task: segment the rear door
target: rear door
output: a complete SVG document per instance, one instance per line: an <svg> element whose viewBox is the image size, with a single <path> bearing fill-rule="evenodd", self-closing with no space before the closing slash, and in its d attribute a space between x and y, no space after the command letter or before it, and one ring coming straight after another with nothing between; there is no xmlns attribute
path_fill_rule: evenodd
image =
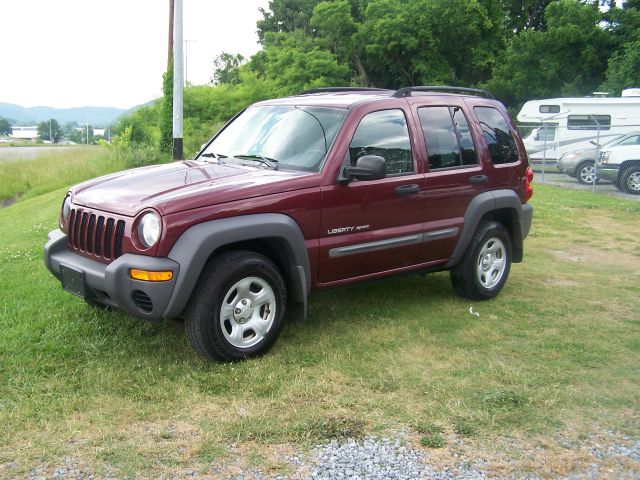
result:
<svg viewBox="0 0 640 480"><path fill-rule="evenodd" d="M473 197L491 188L491 180L484 171L482 154L478 147L480 133L475 126L476 123L463 99L451 96L429 98L419 97L410 100L413 114L420 129L420 139L418 148L423 150L423 156L427 159L425 169L426 198L424 215L426 238L430 240L425 245L426 260L432 262L444 262L448 260L460 236L464 222L464 214Z"/></svg>

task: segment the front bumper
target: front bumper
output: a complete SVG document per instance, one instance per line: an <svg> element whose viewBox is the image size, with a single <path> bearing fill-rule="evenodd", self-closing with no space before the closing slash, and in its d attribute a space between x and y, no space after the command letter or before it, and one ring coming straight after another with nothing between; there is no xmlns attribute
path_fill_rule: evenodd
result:
<svg viewBox="0 0 640 480"><path fill-rule="evenodd" d="M618 177L619 169L619 165L597 164L597 175L599 179L607 180L613 182L617 181Z"/></svg>
<svg viewBox="0 0 640 480"><path fill-rule="evenodd" d="M574 160L570 161L565 158L566 157L561 157L558 161L556 167L561 171L566 174L570 175L574 175L576 164Z"/></svg>
<svg viewBox="0 0 640 480"><path fill-rule="evenodd" d="M125 254L107 265L80 255L68 248L66 235L61 230L55 230L49 233L49 239L44 250L44 261L46 266L57 279L62 280L61 265L80 273L85 287L81 289L85 299L119 309L147 320L158 321L162 319L172 297L179 272L179 264L170 259L131 254ZM131 268L153 271L173 271L173 280L162 282L151 282L131 279L128 273Z"/></svg>

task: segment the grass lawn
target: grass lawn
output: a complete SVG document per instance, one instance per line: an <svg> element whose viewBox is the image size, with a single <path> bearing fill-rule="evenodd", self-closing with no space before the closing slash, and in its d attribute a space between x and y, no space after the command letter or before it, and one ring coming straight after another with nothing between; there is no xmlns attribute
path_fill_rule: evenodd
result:
<svg viewBox="0 0 640 480"><path fill-rule="evenodd" d="M312 296L307 323L287 325L273 350L266 357L237 364L219 364L203 362L188 346L181 326L172 323L150 324L116 312L94 309L64 292L42 264L42 249L48 231L55 228L64 189L19 202L0 211L0 477L26 475L34 465L57 464L66 456L77 458L99 475L154 477L179 474L187 469L206 471L213 462L222 465L235 462L230 443L244 451L243 460L273 472L287 469L269 454L271 448L302 448L343 433L379 435L406 430L427 448L443 446L451 435L462 437L487 455L497 452L522 459L522 469L544 467L543 474L564 475L585 461L556 446L559 438L578 443L589 435L606 430L639 437L640 341L638 302L640 271L640 203L537 185L534 198L534 225L525 245L525 263L514 265L505 289L496 300L472 303L454 296L447 273L402 277ZM470 306L481 316L469 314Z"/></svg>
<svg viewBox="0 0 640 480"><path fill-rule="evenodd" d="M66 187L87 179L124 169L126 165L124 160L118 157L113 150L98 146L86 146L62 147L48 146L45 153L34 159L16 160L0 162L0 202L11 203L18 198L24 199L34 197L61 188Z"/></svg>

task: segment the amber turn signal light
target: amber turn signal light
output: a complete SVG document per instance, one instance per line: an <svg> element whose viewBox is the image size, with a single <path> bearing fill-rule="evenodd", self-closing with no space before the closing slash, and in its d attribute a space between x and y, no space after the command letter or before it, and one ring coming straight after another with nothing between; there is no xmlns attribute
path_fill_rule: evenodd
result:
<svg viewBox="0 0 640 480"><path fill-rule="evenodd" d="M159 282L168 281L173 278L173 271L148 271L136 269L130 269L129 272L131 278L133 279L154 282Z"/></svg>

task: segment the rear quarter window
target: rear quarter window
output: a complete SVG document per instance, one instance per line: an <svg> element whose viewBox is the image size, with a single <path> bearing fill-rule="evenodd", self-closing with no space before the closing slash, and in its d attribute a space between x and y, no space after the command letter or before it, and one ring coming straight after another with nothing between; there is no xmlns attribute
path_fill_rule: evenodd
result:
<svg viewBox="0 0 640 480"><path fill-rule="evenodd" d="M506 120L503 115L498 109L491 107L474 107L474 111L482 128L484 138L487 144L491 160L493 164L499 164L514 163L518 161L518 153L515 140L512 132Z"/></svg>

